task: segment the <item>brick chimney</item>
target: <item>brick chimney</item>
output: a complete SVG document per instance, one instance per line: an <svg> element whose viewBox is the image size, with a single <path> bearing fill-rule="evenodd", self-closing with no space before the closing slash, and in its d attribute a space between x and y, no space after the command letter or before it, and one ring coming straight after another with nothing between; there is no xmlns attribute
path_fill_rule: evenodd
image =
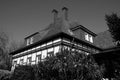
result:
<svg viewBox="0 0 120 80"><path fill-rule="evenodd" d="M62 9L62 15L63 19L68 20L68 8L64 7Z"/></svg>
<svg viewBox="0 0 120 80"><path fill-rule="evenodd" d="M56 22L58 15L58 11L55 9L52 10L52 11L54 19L54 24Z"/></svg>

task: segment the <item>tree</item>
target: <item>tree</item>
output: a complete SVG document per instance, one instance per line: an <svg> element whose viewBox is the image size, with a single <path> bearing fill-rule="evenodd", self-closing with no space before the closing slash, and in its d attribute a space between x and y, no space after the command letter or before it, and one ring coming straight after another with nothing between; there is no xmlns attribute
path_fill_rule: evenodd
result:
<svg viewBox="0 0 120 80"><path fill-rule="evenodd" d="M105 15L105 19L106 21L110 32L114 41L115 43L116 41L116 46L120 46L120 17L115 13L110 14L112 15ZM117 59L112 61L111 60L110 65L115 65L111 68L113 68L113 73L112 71L113 74L116 78L118 80L120 79L120 69L119 58L115 58ZM119 52L117 51L114 53L119 54Z"/></svg>
<svg viewBox="0 0 120 80"><path fill-rule="evenodd" d="M21 43L19 44L14 41L10 41L9 37L8 36L5 32L1 31L0 32L0 69L5 69L10 70L11 68L11 64L12 66L11 62L12 60L11 59L11 55L10 57L9 53L21 47L23 47L23 42L19 42Z"/></svg>
<svg viewBox="0 0 120 80"><path fill-rule="evenodd" d="M117 44L118 47L120 44L120 17L117 16L117 14L113 13L110 15L105 15L105 19L107 23L109 30L114 40Z"/></svg>
<svg viewBox="0 0 120 80"><path fill-rule="evenodd" d="M10 63L9 60L10 62L10 57L8 53L8 47L9 41L8 37L4 32L0 32L0 69L8 69L10 64Z"/></svg>

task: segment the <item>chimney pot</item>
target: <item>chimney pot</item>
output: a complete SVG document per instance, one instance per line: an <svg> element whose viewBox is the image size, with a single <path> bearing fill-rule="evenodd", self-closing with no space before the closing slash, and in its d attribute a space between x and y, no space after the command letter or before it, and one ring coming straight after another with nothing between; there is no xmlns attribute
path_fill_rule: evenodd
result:
<svg viewBox="0 0 120 80"><path fill-rule="evenodd" d="M53 8L52 13L58 13L58 12L55 8L54 10Z"/></svg>
<svg viewBox="0 0 120 80"><path fill-rule="evenodd" d="M52 11L54 19L54 24L56 22L58 15L58 11L55 9L52 10Z"/></svg>
<svg viewBox="0 0 120 80"><path fill-rule="evenodd" d="M68 11L68 8L67 7L63 7L62 10L64 10Z"/></svg>
<svg viewBox="0 0 120 80"><path fill-rule="evenodd" d="M63 19L68 20L68 8L64 7L62 9L63 16L62 14L63 18Z"/></svg>

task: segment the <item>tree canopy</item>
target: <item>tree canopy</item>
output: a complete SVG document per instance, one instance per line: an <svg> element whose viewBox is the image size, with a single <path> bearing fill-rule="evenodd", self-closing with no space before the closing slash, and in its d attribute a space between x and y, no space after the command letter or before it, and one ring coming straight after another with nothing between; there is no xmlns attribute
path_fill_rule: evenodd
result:
<svg viewBox="0 0 120 80"><path fill-rule="evenodd" d="M115 13L110 14L112 15L105 15L105 19L107 23L109 30L115 42L117 42L117 46L119 42L120 45L120 17Z"/></svg>

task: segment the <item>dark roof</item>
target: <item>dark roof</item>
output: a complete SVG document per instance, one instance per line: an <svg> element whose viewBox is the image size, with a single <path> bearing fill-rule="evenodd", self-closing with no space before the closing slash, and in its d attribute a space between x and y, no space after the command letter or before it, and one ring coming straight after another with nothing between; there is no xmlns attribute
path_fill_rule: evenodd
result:
<svg viewBox="0 0 120 80"><path fill-rule="evenodd" d="M56 21L56 23L51 23L48 27L43 30L39 31L39 32L41 35L41 39L43 39L58 33L62 32L70 35L70 32L68 31L70 27L70 25L67 20L63 20L62 18L58 18Z"/></svg>
<svg viewBox="0 0 120 80"><path fill-rule="evenodd" d="M109 31L108 30L103 32L97 34L97 35L94 40L96 46L100 47L105 49L106 48L114 47L115 46L115 42L114 44L113 39Z"/></svg>
<svg viewBox="0 0 120 80"><path fill-rule="evenodd" d="M25 39L29 38L39 33L40 32L36 32L26 37Z"/></svg>
<svg viewBox="0 0 120 80"><path fill-rule="evenodd" d="M61 17L56 19L56 23L52 23L46 28L40 31L39 32L39 33L41 37L40 41L41 40L45 38L49 37L58 33L62 32L72 36L70 31L68 30L72 30L76 28L77 27L93 35L94 36L95 36L97 35L83 26L79 24L76 22L71 22L67 20L65 20Z"/></svg>

